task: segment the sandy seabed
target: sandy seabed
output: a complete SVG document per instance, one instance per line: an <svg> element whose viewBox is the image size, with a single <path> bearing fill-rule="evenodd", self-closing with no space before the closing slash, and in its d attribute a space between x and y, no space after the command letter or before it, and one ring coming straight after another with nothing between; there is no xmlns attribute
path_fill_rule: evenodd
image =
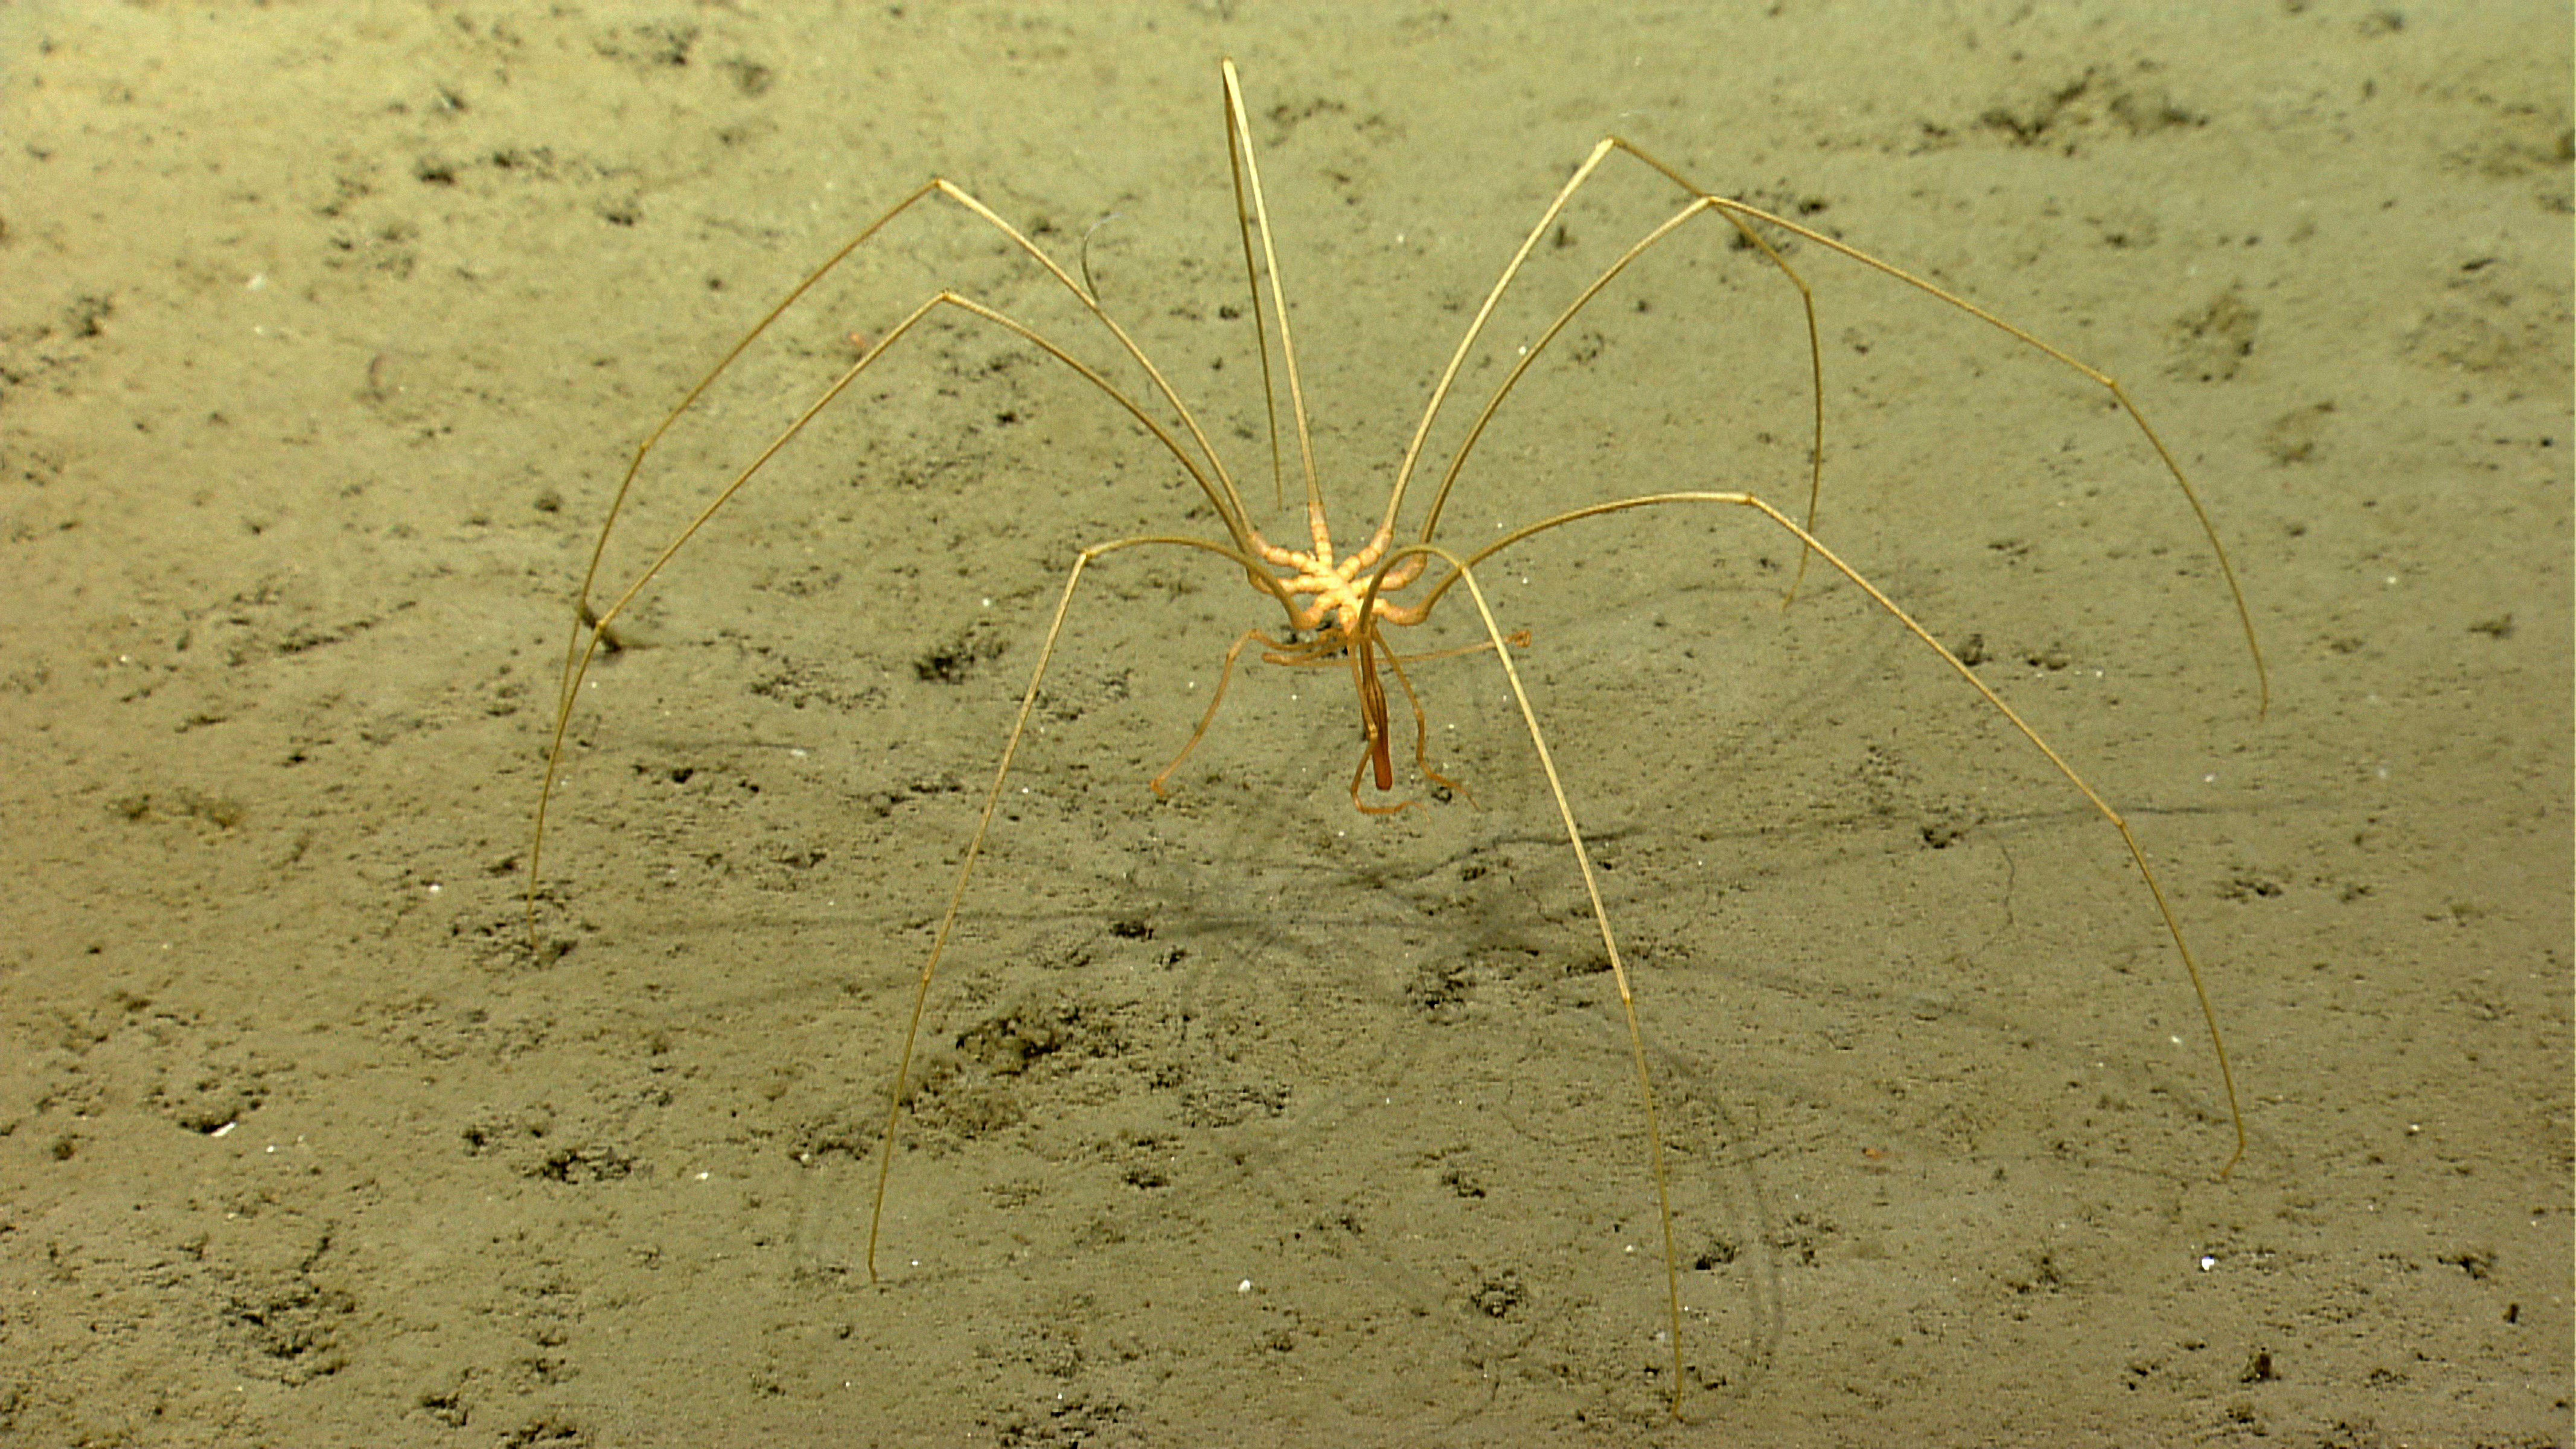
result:
<svg viewBox="0 0 2576 1449"><path fill-rule="evenodd" d="M6 6L0 40L0 1439L46 1445L1467 1444L2562 1446L2570 1442L2570 31L2562 4L1964 5L688 5ZM1639 1008L1668 1150L1684 1325L1675 1419L1661 1218L1613 975L1517 708L1462 594L1397 639L1411 663L1438 787L1400 747L1392 818L1354 810L1351 672L1245 664L1166 800L1146 787L1192 736L1232 641L1280 617L1224 559L1159 544L1102 557L1077 592L926 1014L871 1282L867 1246L879 1137L915 983L1077 549L1137 534L1223 538L1223 500L1069 366L956 307L905 334L622 613L572 717L529 931L529 837L581 575L632 450L736 337L829 251L934 175L966 188L1094 292L1189 403L1259 528L1303 539L1294 441L1276 482L1217 69L1241 65L1327 502L1347 551L1365 538L1443 366L1511 254L1597 139L1620 133L1695 180L1919 273L2122 381L2204 497L2270 666L2269 712L2216 559L2184 497L2098 383L1810 238L1765 234L1814 292L1825 396L1823 536L2015 706L2130 820L2208 980L2251 1136L2243 1161L2200 1008L2117 833L1989 707L1846 581L1799 569L1795 540L1742 508L1676 505L1568 525L1479 569L1586 836ZM1711 214L1646 255L1547 346L1459 471L1438 536L1463 548L1583 504L1665 489L1746 490L1803 509L1814 414L1797 289ZM967 210L934 197L875 236L675 428L635 486L595 608L832 378L942 286L1018 318L1142 402L1152 394L1078 298ZM1477 410L1564 304L1688 195L1615 155L1540 242L1465 364L1400 515L1413 532Z"/></svg>

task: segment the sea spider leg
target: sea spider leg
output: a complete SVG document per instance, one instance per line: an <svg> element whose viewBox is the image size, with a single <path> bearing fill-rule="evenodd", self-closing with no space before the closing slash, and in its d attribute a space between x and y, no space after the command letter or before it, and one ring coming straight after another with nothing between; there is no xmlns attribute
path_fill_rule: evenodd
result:
<svg viewBox="0 0 2576 1449"><path fill-rule="evenodd" d="M1297 607L1254 557L1269 547L1250 526L1236 487L1191 411L1134 339L1055 260L977 199L942 179L913 192L832 254L737 342L640 444L619 485L592 552L577 603L531 836L525 916L530 947L536 949L535 910L549 810L581 684L620 616L707 524L824 410L930 313L945 305L1012 332L1080 373L1148 429L1197 484L1223 522L1253 586L1273 594L1293 617ZM970 297L945 289L919 304L833 380L717 491L604 609L592 604L602 559L645 463L674 425L789 307L894 219L933 195L946 198L997 230L1038 263L1114 336L1177 416L1196 449L1195 457L1166 426L1099 372L1032 328Z"/></svg>
<svg viewBox="0 0 2576 1449"><path fill-rule="evenodd" d="M1664 176L1691 197L1686 204L1627 248L1569 303L1517 359L1469 427L1440 479L1419 536L1431 540L1458 476L1496 411L1547 347L1599 294L1637 259L1692 220L1711 213L1722 217L1798 290L1808 335L1814 421L1805 530L1812 534L1820 501L1824 428L1822 353L1814 294L1806 280L1752 223L1774 227L1838 254L1988 325L2100 387L2140 434L2183 496L2206 539L2229 591L2258 683L2258 715L2268 712L2269 676L2247 601L2229 555L2195 486L2151 424L2116 379L1976 304L1922 277L1797 222L1698 188L1670 166L1620 137L1601 140L1564 185L1497 278L1439 380L1401 465L1385 516L1390 529L1431 427L1469 353L1493 311L1567 204L1611 155L1623 153ZM1808 554L1803 544L1798 579L1803 579Z"/></svg>
<svg viewBox="0 0 2576 1449"><path fill-rule="evenodd" d="M1612 971L1631 1048L1648 1134L1667 1282L1667 1333L1671 1357L1671 1409L1678 1418L1684 1391L1678 1257L1674 1240L1669 1182L1659 1115L1632 987L1601 896L1591 858L1548 745L1501 628L1473 571L1475 561L1434 543L1414 543L1397 550L1388 560L1389 570L1411 557L1439 558L1451 567L1442 584L1464 582L1526 727L1583 882L1589 904ZM1376 577L1363 601L1363 612L1375 604ZM1426 615L1438 596L1427 596L1416 613Z"/></svg>
<svg viewBox="0 0 2576 1449"><path fill-rule="evenodd" d="M1208 704L1192 733L1181 749L1162 770L1147 783L1158 798L1169 798L1167 782L1197 748L1211 727L1228 688L1240 655L1245 648L1258 641L1274 651L1290 648L1259 630L1251 630L1238 637L1225 653L1219 676Z"/></svg>
<svg viewBox="0 0 2576 1449"><path fill-rule="evenodd" d="M2247 1150L2248 1134L2223 1035L2201 971L2167 895L2128 822L2047 740L1967 665L1894 600L1792 518L1763 499L1741 492L1681 491L1609 501L1565 512L1515 530L1465 558L1471 565L1532 537L1581 520L1637 509L1683 503L1715 503L1754 510L1799 539L1944 662L2015 728L2086 800L2116 830L2151 897L2193 989L2220 1070L2235 1139L2233 1150L2219 1173L2222 1180L2231 1174ZM1464 573L1445 575L1424 598L1419 608L1427 613Z"/></svg>
<svg viewBox="0 0 2576 1449"><path fill-rule="evenodd" d="M2244 1157L2248 1139L2232 1069L2205 982L2166 893L2128 823L2053 746L1905 609L1794 519L1757 496L1727 492L1673 492L1611 501L1569 511L1516 530L1467 557L1435 544L1409 544L1390 555L1390 563L1412 554L1437 556L1451 567L1417 608L1426 616L1451 586L1464 583L1511 688L1577 864L1621 1000L1646 1122L1666 1258L1668 1317L1673 1346L1673 1409L1679 1414L1682 1390L1678 1261L1673 1241L1669 1185L1659 1118L1633 990L1600 894L1589 854L1546 739L1474 569L1478 563L1533 536L1586 519L1629 510L1683 503L1716 503L1754 510L1799 540L1939 658L2009 722L2117 830L2185 968L2217 1058L2236 1138L2234 1149L2219 1173L2224 1180Z"/></svg>
<svg viewBox="0 0 2576 1449"><path fill-rule="evenodd" d="M1083 576L1098 559L1131 548L1154 545L1197 549L1261 574L1257 562L1224 545L1189 536L1139 536L1087 547L1079 552L1069 570L1038 652L974 831L960 861L952 892L917 980L890 1093L870 1214L866 1259L870 1282L880 1280L876 1260L894 1146L910 1079L909 1074L931 986L961 912L966 893L998 809L998 805Z"/></svg>

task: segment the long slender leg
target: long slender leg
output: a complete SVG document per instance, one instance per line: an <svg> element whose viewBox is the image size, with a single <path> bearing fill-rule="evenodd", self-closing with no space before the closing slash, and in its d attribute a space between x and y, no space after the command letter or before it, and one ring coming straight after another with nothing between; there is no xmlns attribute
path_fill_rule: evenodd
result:
<svg viewBox="0 0 2576 1449"><path fill-rule="evenodd" d="M734 343L647 435L629 462L590 553L577 601L558 689L558 703L531 833L525 915L529 944L535 949L535 914L548 812L572 713L597 650L612 636L616 618L704 526L825 408L934 308L949 304L1010 330L1078 372L1142 423L1191 475L1217 512L1256 586L1280 592L1255 562L1264 546L1251 525L1234 482L1191 410L1142 347L1058 261L972 194L942 178L933 178L881 214L815 267ZM605 609L595 606L599 570L644 466L669 432L785 313L875 236L919 204L933 197L950 201L998 233L1039 266L1102 327L1149 380L1153 392L1178 420L1194 447L1185 449L1171 431L1117 385L1049 339L993 309L946 289L919 305L807 405L675 535ZM1228 66L1229 134L1243 135L1239 93ZM1294 601L1279 593L1280 602L1294 615Z"/></svg>
<svg viewBox="0 0 2576 1449"><path fill-rule="evenodd" d="M1679 1416L1684 1389L1678 1259L1673 1232L1670 1190L1661 1126L1632 987L1600 894L1593 864L1548 745L1508 647L1507 640L1473 574L1473 561L1436 544L1413 544L1386 559L1388 567L1408 555L1435 555L1451 565L1451 578L1465 583L1526 727L1579 870L1621 1002L1648 1133L1666 1271L1672 1412ZM1374 586L1367 601L1374 604Z"/></svg>
<svg viewBox="0 0 2576 1449"><path fill-rule="evenodd" d="M1467 556L1468 566L1533 536L1585 519L1636 509L1683 503L1713 503L1754 510L1801 541L1940 659L1994 709L2074 787L2117 832L2154 903L2194 991L2221 1074L2235 1138L2233 1151L2219 1172L2222 1179L2230 1175L2247 1151L2248 1135L2228 1053L2204 979L2166 893L2128 823L2041 734L1905 609L1796 521L1764 499L1741 492L1687 491L1637 496L1576 509L1523 527ZM1455 579L1466 577L1464 569L1437 584L1419 607L1427 612Z"/></svg>
<svg viewBox="0 0 2576 1449"><path fill-rule="evenodd" d="M867 1262L871 1283L878 1280L876 1256L893 1151L929 990L960 915L967 889L989 833L1012 766L1084 573L1097 559L1128 548L1149 545L1195 548L1240 564L1245 561L1231 550L1200 538L1145 536L1118 540L1082 549L1068 572L1003 749L975 829L960 860L956 881L917 981L890 1094L869 1224Z"/></svg>
<svg viewBox="0 0 2576 1449"><path fill-rule="evenodd" d="M918 979L891 1089L871 1210L866 1260L871 1283L878 1281L876 1253L896 1134L909 1081L909 1072L931 984L958 919L965 896L1044 677L1082 577L1099 552L1088 548L1078 554L1068 574L999 761L976 827L961 858L955 884Z"/></svg>
<svg viewBox="0 0 2576 1449"><path fill-rule="evenodd" d="M1194 479L1222 513L1231 485L1202 471L1174 434L1113 382L1042 334L1007 314L954 292L942 291L918 305L816 397L690 519L605 609L592 610L587 594L592 582L586 578L573 645L561 684L532 831L525 915L531 949L535 943L535 908L549 808L580 686L616 620L685 546L866 370L937 308L948 306L1013 333L1074 371L1141 424ZM1294 617L1295 605L1247 547L1216 550L1239 559L1256 587L1266 587ZM594 562L627 499L636 469L672 422L667 418L639 452L605 522ZM1259 538L1245 530L1245 541L1257 548ZM719 367L729 366L741 350L739 346ZM704 393L703 381L688 401ZM590 630L586 645L578 631Z"/></svg>
<svg viewBox="0 0 2576 1449"><path fill-rule="evenodd" d="M2118 381L2107 374L1978 305L1926 279L1821 232L1753 206L1703 191L1661 160L1624 139L1613 137L1611 143L1696 197L1711 202L1744 229L1748 219L1774 227L1840 255L1979 320L2101 387L2142 435L2184 497L2207 539L2228 587L2258 681L2258 716L2268 712L2269 677L2245 595L2207 509L2178 461Z"/></svg>
<svg viewBox="0 0 2576 1449"><path fill-rule="evenodd" d="M1333 547L1325 514L1295 346L1255 156L1251 147L1248 121L1235 68L1229 57L1221 63L1226 105L1230 163L1234 166L1238 218L1249 200L1263 267L1268 278L1272 316L1276 322L1305 487L1310 536L1318 558L1330 562ZM1262 344L1265 394L1270 392L1267 341ZM1274 468L1277 451L1275 401L1271 403ZM1251 268L1251 236L1246 237L1247 269ZM1256 288L1255 311L1259 311L1260 299Z"/></svg>
<svg viewBox="0 0 2576 1449"><path fill-rule="evenodd" d="M2234 1128L2236 1145L2219 1174L2225 1179L2245 1155L2248 1138L2231 1064L2206 984L2167 895L2129 824L2052 745L1902 607L1787 514L1750 493L1676 492L1618 500L1574 510L1526 526L1465 557L1435 544L1412 544L1388 556L1388 568L1408 554L1431 554L1450 564L1451 570L1416 609L1426 615L1451 585L1464 583L1513 692L1574 854L1609 959L1628 1028L1648 1131L1666 1254L1670 1327L1673 1337L1674 1411L1678 1415L1682 1391L1677 1257L1673 1243L1669 1187L1658 1114L1631 986L1601 898L1584 841L1548 746L1498 625L1472 570L1485 559L1532 536L1585 519L1633 509L1681 503L1716 503L1751 509L1800 540L1943 661L2036 748L2117 831L2154 903L2193 989L2216 1057ZM1363 603L1375 604L1374 586Z"/></svg>
<svg viewBox="0 0 2576 1449"><path fill-rule="evenodd" d="M1429 542L1462 469L1494 414L1548 345L1618 276L1646 252L1699 216L1720 215L1799 292L1806 325L1813 420L1805 532L1812 535L1820 502L1824 439L1822 355L1814 292L1803 276L1761 232L1774 227L1859 264L2001 332L2103 389L2148 445L2189 506L2220 568L2244 637L2258 686L2258 714L2268 712L2268 672L2241 583L2200 494L2163 440L2116 379L2031 333L1931 281L1793 220L1704 190L1643 149L1615 136L1602 140L1565 184L1497 279L1435 386L1392 488L1385 523L1390 529L1429 432L1467 356L1495 308L1565 207L1613 153L1625 153L1687 192L1691 201L1631 245L1573 299L1521 354L1474 420L1443 473L1419 537ZM1803 580L1809 553L1802 547L1798 580Z"/></svg>

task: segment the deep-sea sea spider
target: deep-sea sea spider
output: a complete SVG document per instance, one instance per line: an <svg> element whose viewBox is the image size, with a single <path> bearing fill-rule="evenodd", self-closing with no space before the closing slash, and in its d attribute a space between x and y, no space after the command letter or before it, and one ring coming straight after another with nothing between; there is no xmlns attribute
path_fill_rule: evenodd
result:
<svg viewBox="0 0 2576 1449"><path fill-rule="evenodd" d="M1174 761L1150 782L1158 794L1212 725L1235 666L1248 648L1275 665L1346 668L1356 697L1360 744L1349 792L1359 810L1392 814L1415 802L1370 799L1396 788L1395 741L1386 681L1394 679L1411 715L1413 766L1427 782L1450 785L1428 762L1426 717L1405 664L1388 632L1424 622L1454 590L1462 592L1485 636L1474 652L1491 659L1508 685L1575 863L1616 985L1633 1063L1663 1239L1673 1409L1683 1394L1680 1291L1661 1124L1629 973L1601 897L1587 843L1513 656L1519 641L1498 623L1477 571L1487 560L1539 534L1617 512L1710 504L1749 511L1800 543L1802 579L1809 559L1822 559L1996 710L2119 834L2193 988L2220 1072L2236 1139L2221 1176L2244 1155L2246 1130L2215 1011L2173 908L2129 825L2051 745L1950 650L1813 532L1824 454L1824 367L1813 292L1773 239L1793 237L1978 320L2098 386L2135 428L2193 512L2227 583L2267 708L2269 684L2242 591L2200 499L2172 454L2114 379L1937 285L1791 219L1696 188L1671 167L1617 136L1600 141L1560 188L1492 285L1431 391L1373 530L1355 550L1339 551L1328 527L1296 352L1239 78L1228 60L1221 76L1239 232L1270 413L1274 472L1284 472L1278 404L1282 381L1306 503L1302 546L1274 544L1255 527L1237 485L1189 407L1090 285L981 200L942 178L929 181L853 237L786 295L688 392L637 449L591 553L564 666L530 849L528 912L531 937L547 813L583 680L603 645L614 648L620 619L673 559L821 413L931 314L947 308L1015 337L1072 371L1147 432L1193 481L1223 527L1222 538L1147 533L1083 547L1071 562L912 997L886 1115L867 1244L872 1281L888 1176L926 1002L1060 637L1086 574L1101 560L1136 548L1197 551L1236 571L1284 611L1285 632L1247 631L1229 648L1215 694ZM1746 492L1675 490L1594 503L1535 520L1470 549L1441 542L1438 529L1468 456L1532 363L1640 257L1703 218L1714 218L1797 291L1806 319L1813 411L1805 522ZM1131 391L1017 318L951 289L931 295L879 336L717 491L622 589L601 588L601 560L649 455L727 370L817 283L923 202L953 203L1049 276L1131 362L1145 385ZM1433 425L1500 301L1579 191L1614 160L1659 172L1687 200L1618 255L1528 343L1464 433L1410 533L1397 528Z"/></svg>

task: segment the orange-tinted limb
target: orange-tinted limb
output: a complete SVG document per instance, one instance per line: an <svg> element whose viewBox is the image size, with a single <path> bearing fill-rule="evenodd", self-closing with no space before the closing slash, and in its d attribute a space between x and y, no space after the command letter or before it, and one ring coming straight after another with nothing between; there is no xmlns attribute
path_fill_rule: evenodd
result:
<svg viewBox="0 0 2576 1449"><path fill-rule="evenodd" d="M1386 651L1387 664L1406 696L1416 724L1416 762L1419 773L1434 785L1466 797L1471 805L1475 803L1472 794L1462 782L1443 775L1429 764L1427 750L1427 716L1400 658L1391 646ZM1491 645L1481 645L1472 650L1448 651L1457 653L1480 652ZM1526 631L1522 631L1514 637L1525 646L1527 640Z"/></svg>
<svg viewBox="0 0 2576 1449"><path fill-rule="evenodd" d="M1275 650L1287 648L1258 630L1252 630L1239 637L1227 651L1216 687L1207 707L1188 741L1168 765L1148 783L1158 797L1168 798L1167 782L1200 743L1210 728L1224 696L1241 652L1256 640Z"/></svg>

